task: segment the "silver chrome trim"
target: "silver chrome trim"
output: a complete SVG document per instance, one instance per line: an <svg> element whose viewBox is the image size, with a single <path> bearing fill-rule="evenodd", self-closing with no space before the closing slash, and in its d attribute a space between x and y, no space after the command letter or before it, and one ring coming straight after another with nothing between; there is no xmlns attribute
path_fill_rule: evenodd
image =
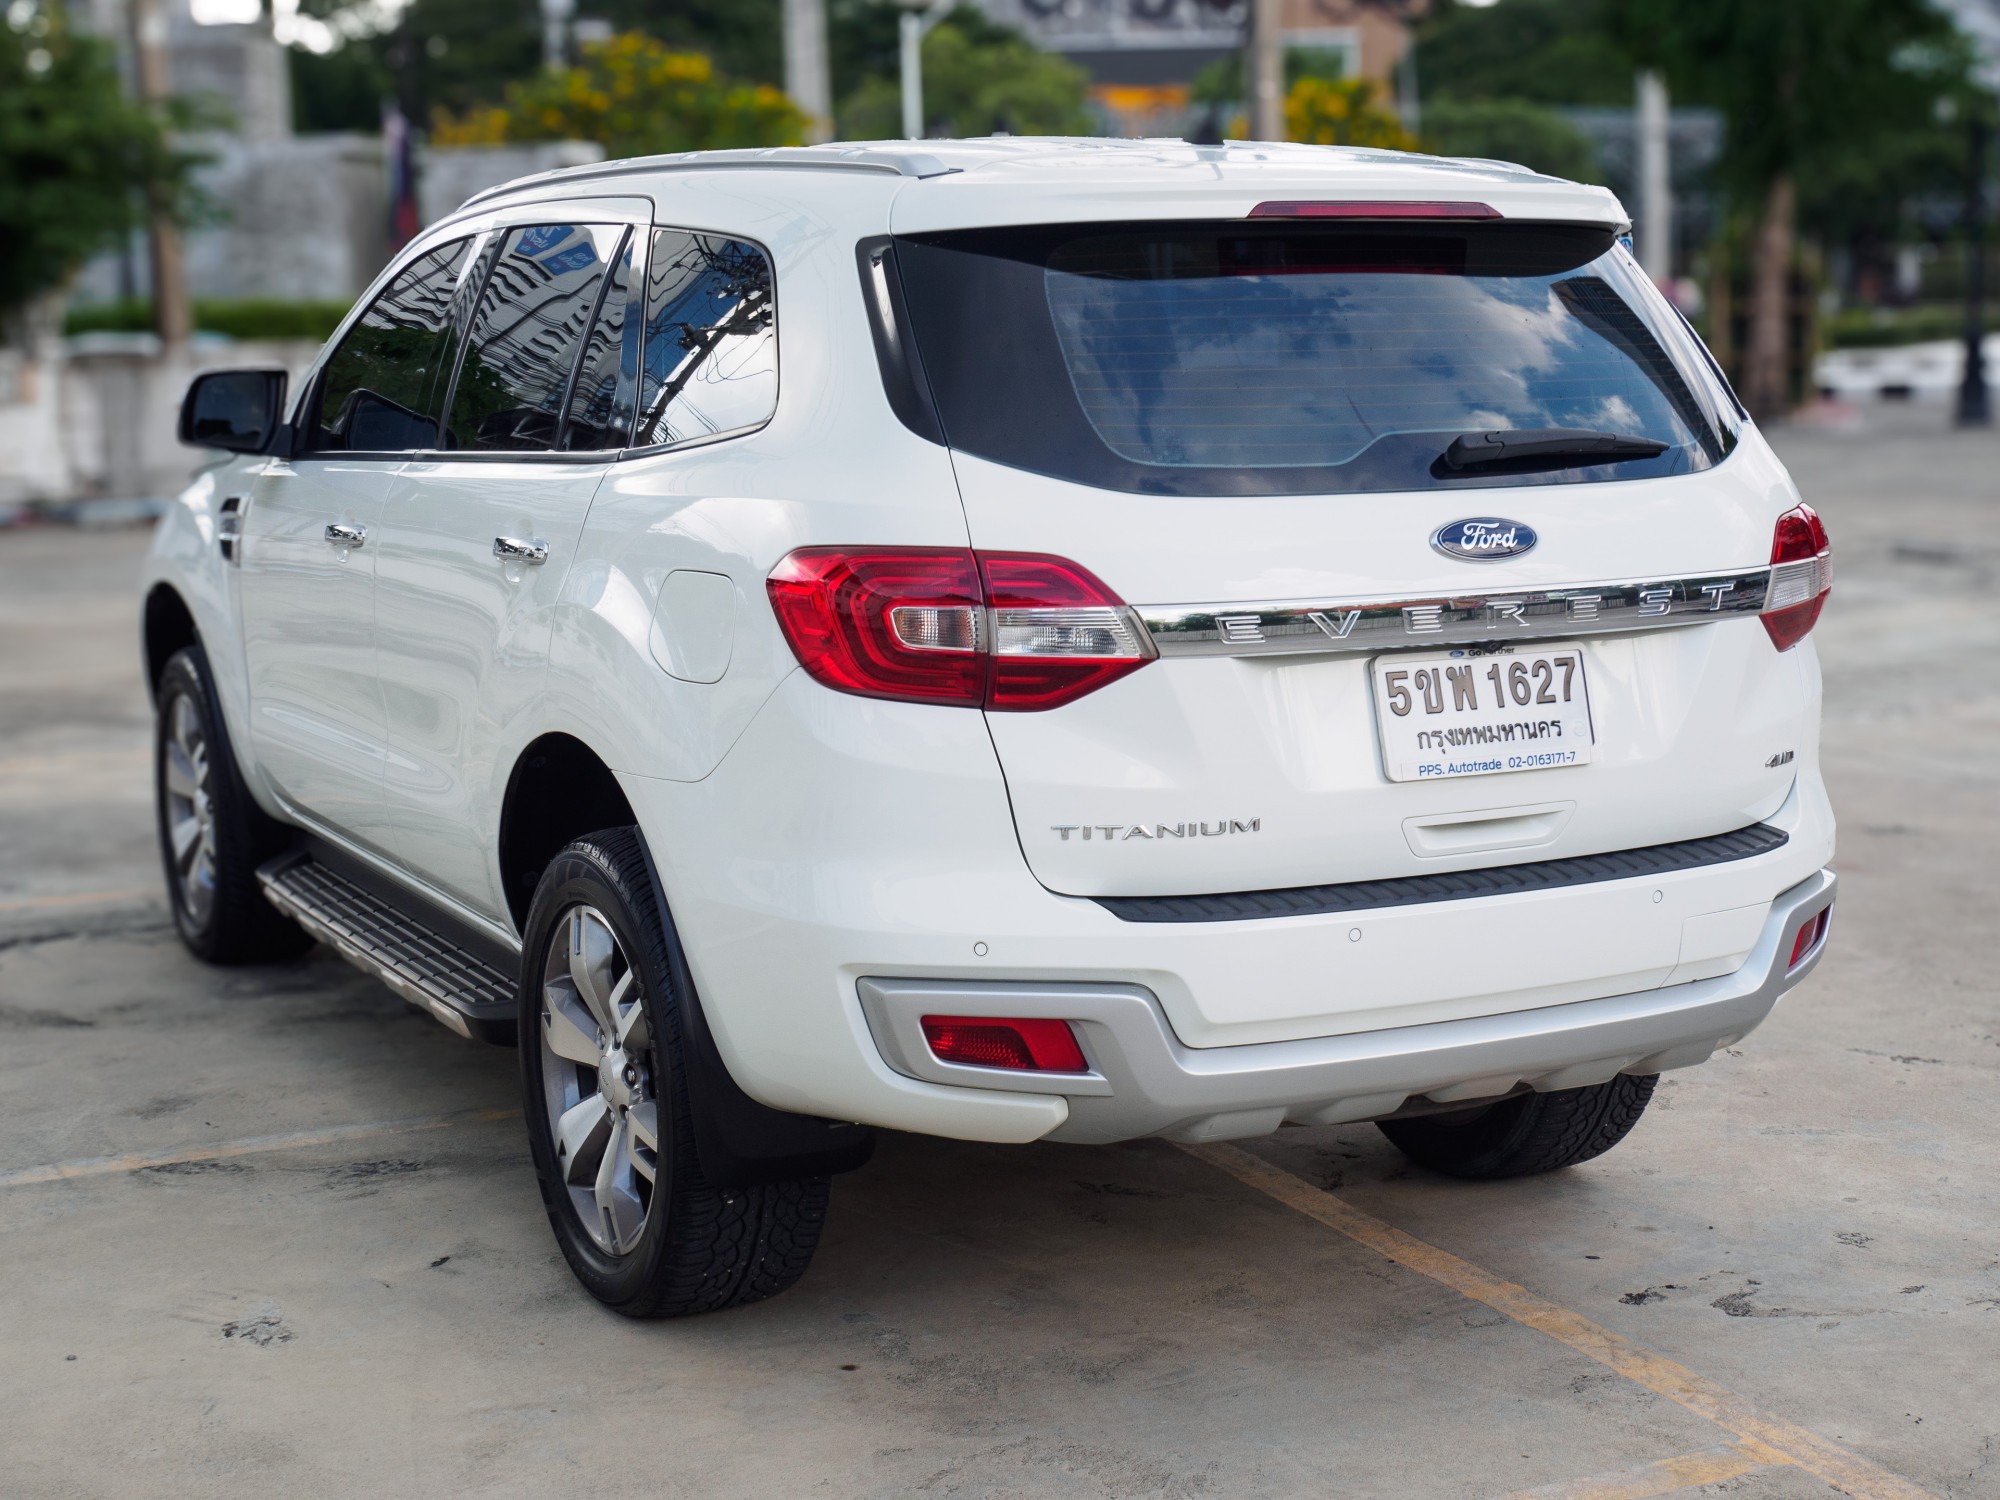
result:
<svg viewBox="0 0 2000 1500"><path fill-rule="evenodd" d="M500 536L493 541L493 556L503 560L521 562L530 566L541 566L547 562L549 555L549 545L539 538L519 538Z"/></svg>
<svg viewBox="0 0 2000 1500"><path fill-rule="evenodd" d="M1331 600L1135 606L1161 658L1377 651L1385 648L1495 643L1699 624L1722 617L1760 613L1771 583L1771 566L1694 577L1584 584L1555 588Z"/></svg>
<svg viewBox="0 0 2000 1500"><path fill-rule="evenodd" d="M1799 931L1833 903L1836 875L1825 869L1776 896L1761 935L1741 969L1727 976L1585 1001L1446 1022L1283 1042L1196 1049L1181 1044L1152 992L1131 984L1064 984L864 978L857 983L864 1016L887 1063L899 1072L931 1082L1067 1097L1069 1117L1049 1138L1098 1144L1159 1134L1189 1141L1267 1134L1283 1122L1334 1124L1379 1118L1422 1102L1453 1104L1503 1096L1522 1086L1548 1092L1600 1083L1622 1072L1646 1074L1695 1065L1759 1026L1783 994L1811 973L1825 949L1824 934L1795 967L1787 964ZM1070 1019L1093 1070L1086 1080L941 1063L922 1043L918 1018L930 1012Z"/></svg>

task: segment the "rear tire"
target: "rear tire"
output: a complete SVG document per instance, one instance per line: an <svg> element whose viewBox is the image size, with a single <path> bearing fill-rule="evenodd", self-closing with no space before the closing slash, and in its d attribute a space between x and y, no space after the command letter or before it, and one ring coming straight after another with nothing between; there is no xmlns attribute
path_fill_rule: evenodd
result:
<svg viewBox="0 0 2000 1500"><path fill-rule="evenodd" d="M716 1311L768 1298L798 1282L810 1263L824 1224L831 1182L827 1176L724 1190L707 1182L697 1156L683 1057L681 997L692 992L687 968L663 923L646 858L634 829L596 832L563 848L543 871L525 927L518 1031L526 1121L540 1189L559 1247L580 1283L608 1308L634 1318L664 1318Z"/></svg>
<svg viewBox="0 0 2000 1500"><path fill-rule="evenodd" d="M1619 1143L1637 1123L1653 1093L1658 1077L1621 1074L1602 1084L1572 1090L1523 1094L1469 1110L1377 1122L1382 1133L1410 1160L1432 1170L1461 1178L1496 1179L1536 1175L1590 1160Z"/></svg>
<svg viewBox="0 0 2000 1500"><path fill-rule="evenodd" d="M185 946L200 959L218 965L265 963L295 958L311 947L313 939L266 901L255 873L261 863L284 849L287 831L258 807L243 784L232 754L202 648L193 645L171 656L156 687L155 763L156 825L175 925Z"/></svg>

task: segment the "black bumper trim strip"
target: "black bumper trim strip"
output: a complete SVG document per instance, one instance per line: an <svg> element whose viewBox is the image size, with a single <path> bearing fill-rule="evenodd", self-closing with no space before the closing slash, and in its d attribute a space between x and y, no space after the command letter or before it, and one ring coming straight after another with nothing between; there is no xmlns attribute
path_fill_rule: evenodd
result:
<svg viewBox="0 0 2000 1500"><path fill-rule="evenodd" d="M1159 923L1211 922L1344 913L1554 889L1615 880L1643 878L1757 857L1783 847L1790 837L1783 830L1761 823L1719 835L1628 850L1490 868L1340 884L1206 895L1092 898L1124 921Z"/></svg>

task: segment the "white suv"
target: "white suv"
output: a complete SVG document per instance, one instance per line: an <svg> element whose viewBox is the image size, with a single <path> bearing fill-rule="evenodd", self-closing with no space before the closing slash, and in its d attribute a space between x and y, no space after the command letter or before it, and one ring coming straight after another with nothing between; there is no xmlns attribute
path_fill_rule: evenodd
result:
<svg viewBox="0 0 2000 1500"><path fill-rule="evenodd" d="M1682 320L1633 263L1613 196L1497 163L1289 146L1001 139L720 153L602 164L509 184L423 232L360 302L288 404L280 374L221 371L189 390L183 436L228 451L169 509L145 575L145 651L157 702L159 827L180 931L210 961L274 959L321 938L463 1035L519 1041L529 1137L556 1238L588 1289L633 1316L707 1311L781 1291L804 1271L835 1174L863 1161L875 1126L990 1142L1220 1139L1369 1119L1417 1163L1469 1177L1519 1176L1588 1159L1631 1129L1658 1075L1744 1037L1819 958L1833 895L1833 821L1816 760L1820 686L1810 632L1831 583L1827 536Z"/></svg>

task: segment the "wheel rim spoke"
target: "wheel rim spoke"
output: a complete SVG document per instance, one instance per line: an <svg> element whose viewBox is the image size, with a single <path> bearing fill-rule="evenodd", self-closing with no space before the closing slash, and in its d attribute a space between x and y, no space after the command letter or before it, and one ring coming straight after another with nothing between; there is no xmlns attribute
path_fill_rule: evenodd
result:
<svg viewBox="0 0 2000 1500"><path fill-rule="evenodd" d="M165 747L165 781L170 794L190 804L198 791L199 777L193 760L177 740L169 740Z"/></svg>
<svg viewBox="0 0 2000 1500"><path fill-rule="evenodd" d="M600 1094L591 1093L562 1115L556 1123L556 1131L565 1180L572 1185L587 1185L594 1181L605 1158L612 1131L612 1119L609 1106Z"/></svg>
<svg viewBox="0 0 2000 1500"><path fill-rule="evenodd" d="M629 1160L634 1172L650 1183L656 1180L659 1144L656 1101L648 1100L633 1104L628 1114L626 1134Z"/></svg>
<svg viewBox="0 0 2000 1500"><path fill-rule="evenodd" d="M627 1121L620 1120L606 1149L594 1185L594 1199L612 1250L622 1252L634 1242L644 1222L645 1210L631 1181L629 1167L629 1130Z"/></svg>
<svg viewBox="0 0 2000 1500"><path fill-rule="evenodd" d="M610 972L618 951L616 941L608 926L593 913L581 909L571 914L569 922L569 972L579 997L587 1007L606 1037L617 1035L617 1017L609 1002L612 983Z"/></svg>
<svg viewBox="0 0 2000 1500"><path fill-rule="evenodd" d="M577 1064L594 1068L601 1057L596 1022L576 996L573 985L565 979L545 986L543 1022L544 1039L549 1051L558 1057Z"/></svg>
<svg viewBox="0 0 2000 1500"><path fill-rule="evenodd" d="M613 1014L618 1017L617 1038L620 1046L630 1054L644 1048L649 1042L644 1007L633 993L635 987L635 971L628 968L617 984L609 997Z"/></svg>
<svg viewBox="0 0 2000 1500"><path fill-rule="evenodd" d="M203 831L199 817L191 813L174 822L169 833L176 868L186 875L204 844Z"/></svg>
<svg viewBox="0 0 2000 1500"><path fill-rule="evenodd" d="M171 732L174 743L192 761L201 735L192 699L185 694L180 694L174 700Z"/></svg>

